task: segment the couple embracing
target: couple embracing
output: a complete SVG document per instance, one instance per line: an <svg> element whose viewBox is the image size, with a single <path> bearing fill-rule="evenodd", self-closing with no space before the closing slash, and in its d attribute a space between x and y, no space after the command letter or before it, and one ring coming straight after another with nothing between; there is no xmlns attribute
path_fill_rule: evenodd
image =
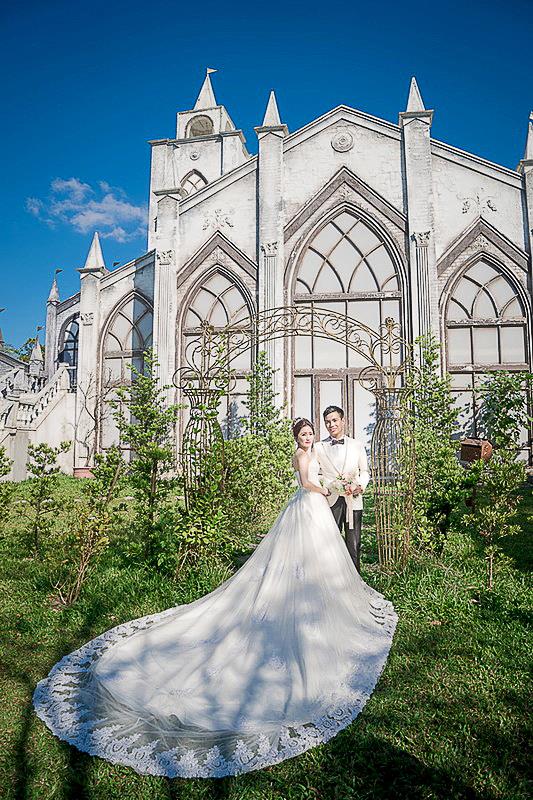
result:
<svg viewBox="0 0 533 800"><path fill-rule="evenodd" d="M309 491L315 491L321 486L340 531L344 530L346 545L351 558L358 572L360 573L360 557L362 514L362 495L368 484L369 476L366 452L363 444L345 434L345 421L344 412L339 406L328 406L323 413L324 422L329 436L321 442L314 443L314 427L310 421L302 418L296 421L293 430L298 447L292 464L298 471L300 485ZM321 479L317 484L316 477L317 467L320 471Z"/></svg>
<svg viewBox="0 0 533 800"><path fill-rule="evenodd" d="M388 656L397 619L391 603L364 582L358 572L363 491L369 480L364 446L345 435L343 410L331 406L323 412L330 438L314 445L314 428L308 420L298 420L292 428L297 447L293 462L300 485L245 564L215 590L193 602L125 623L104 633L62 659L34 691L34 705L39 716L57 736L84 751L130 767L140 773L173 777L221 777L259 769L281 762L330 739L355 719L372 693ZM338 530L346 529L346 547Z"/></svg>

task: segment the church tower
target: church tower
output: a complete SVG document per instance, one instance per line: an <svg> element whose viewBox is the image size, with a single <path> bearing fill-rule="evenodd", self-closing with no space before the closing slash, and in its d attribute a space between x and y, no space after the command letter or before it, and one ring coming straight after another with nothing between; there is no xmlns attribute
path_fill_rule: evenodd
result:
<svg viewBox="0 0 533 800"><path fill-rule="evenodd" d="M178 202L190 196L205 186L250 158L245 146L245 138L242 131L236 128L225 106L218 104L214 94L210 74L216 70L208 70L193 109L177 112L176 139L151 140L152 154L150 189L150 216L148 230L148 250L153 249L158 231L158 204L163 197L171 196Z"/></svg>
<svg viewBox="0 0 533 800"><path fill-rule="evenodd" d="M152 149L148 232L148 250L155 250L154 299L154 348L158 356L161 382L170 386L175 369L175 335L174 324L177 314L177 267L180 262L179 249L180 205L201 189L250 158L245 146L245 139L241 130L237 130L226 109L216 101L210 76L214 70L208 70L193 109L177 113L176 138L150 141ZM170 401L172 390L167 390Z"/></svg>

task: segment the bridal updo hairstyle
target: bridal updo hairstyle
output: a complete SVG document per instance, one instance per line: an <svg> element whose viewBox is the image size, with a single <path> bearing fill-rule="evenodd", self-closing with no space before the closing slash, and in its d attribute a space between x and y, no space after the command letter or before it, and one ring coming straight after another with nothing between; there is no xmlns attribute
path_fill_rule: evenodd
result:
<svg viewBox="0 0 533 800"><path fill-rule="evenodd" d="M305 418L298 418L294 423L292 427L292 432L296 443L298 444L298 436L303 427L309 426L315 436L315 430L314 426L312 422Z"/></svg>

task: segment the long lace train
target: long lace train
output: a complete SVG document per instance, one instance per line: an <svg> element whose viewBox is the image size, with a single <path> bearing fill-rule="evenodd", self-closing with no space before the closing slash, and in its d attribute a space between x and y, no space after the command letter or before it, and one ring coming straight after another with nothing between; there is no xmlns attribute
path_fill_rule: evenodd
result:
<svg viewBox="0 0 533 800"><path fill-rule="evenodd" d="M35 688L34 704L38 715L57 736L85 752L132 767L140 773L173 777L219 777L246 772L277 763L328 740L355 719L372 692L387 659L397 620L392 604L360 580L323 496L300 489L291 499L259 546L237 573L211 593L194 602L119 625L63 658Z"/></svg>

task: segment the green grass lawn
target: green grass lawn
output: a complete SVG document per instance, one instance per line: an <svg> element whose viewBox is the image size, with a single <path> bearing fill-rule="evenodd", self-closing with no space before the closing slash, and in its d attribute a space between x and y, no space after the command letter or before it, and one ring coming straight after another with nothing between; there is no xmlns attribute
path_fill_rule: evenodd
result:
<svg viewBox="0 0 533 800"><path fill-rule="evenodd" d="M504 542L506 558L497 565L495 589L489 594L484 589L485 566L479 545L464 531L453 534L441 558L414 559L402 576L387 577L378 572L369 524L363 546L364 578L393 601L400 619L388 663L376 690L359 718L330 742L274 767L242 776L222 779L167 779L147 777L81 753L56 739L32 711L31 698L35 685L60 657L120 622L189 601L213 588L224 575L200 575L183 585L129 564L116 550L110 550L75 607L58 611L50 602L52 590L46 568L27 557L20 518L15 519L10 531L0 542L1 627L0 720L0 797L8 799L79 800L149 800L207 798L313 800L454 798L524 800L532 795L526 781L527 736L526 711L530 682L528 671L531 649L529 626L532 496L528 488L522 508L522 534ZM63 489L66 509L76 493L76 483L65 479Z"/></svg>

